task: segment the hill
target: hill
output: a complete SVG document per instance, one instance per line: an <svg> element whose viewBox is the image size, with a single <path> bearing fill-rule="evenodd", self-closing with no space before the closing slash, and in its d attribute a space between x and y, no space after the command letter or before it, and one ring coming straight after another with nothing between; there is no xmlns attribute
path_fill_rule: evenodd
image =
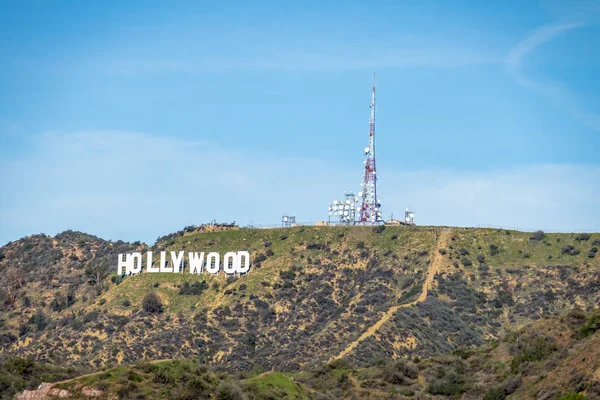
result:
<svg viewBox="0 0 600 400"><path fill-rule="evenodd" d="M461 398L466 399L552 399L569 400L596 399L600 397L600 380L598 374L600 315L594 314L586 315L577 309L564 316L540 320L514 331L507 331L502 339L471 350L460 350L426 359L399 360L383 359L368 367L354 367L345 358L299 371L283 373L254 371L234 374L214 371L194 361L177 360L163 361L141 361L131 365L124 365L42 386L38 391L25 392L21 398L44 398L41 394L67 395L75 399L84 399L94 396L105 398L163 398L186 399L208 398L231 399L336 399L340 398L405 399ZM32 364L27 367L54 380L73 372L55 368ZM13 360L9 365L1 365L2 369L22 374L24 361Z"/></svg>
<svg viewBox="0 0 600 400"><path fill-rule="evenodd" d="M69 231L52 238L41 234L10 243L0 249L0 285L5 306L0 313L0 344L4 354L86 372L125 364L134 365L141 360L192 359L196 365L210 367L208 373L248 374L274 370L294 376L295 384L301 385L311 397L309 389L328 395L311 374L339 370L360 389L371 371L382 395L402 385L386 383L383 374L402 360L420 360L419 374L404 376L420 388L407 389L416 393L429 391L432 375L420 370L422 366L437 365L446 356L466 364L495 343L502 343L512 332L533 331L537 325L563 318L575 309L591 313L599 303L600 258L596 256L600 235L525 233L495 229L439 228L439 227L297 227L288 229L225 229L212 232L189 229L160 239L151 249L222 252L246 249L254 256L250 273L236 279L212 275L142 274L122 279L115 274L117 253L150 249L141 243L108 242L90 235ZM147 292L157 293L163 305L163 313L149 313L143 310L142 301ZM535 384L524 379L522 372L508 370L502 374L520 373L524 384L534 388ZM512 356L508 352L497 360L505 364ZM483 388L463 390L481 395ZM451 353L470 354L466 360ZM109 267L105 277L102 267Z"/></svg>

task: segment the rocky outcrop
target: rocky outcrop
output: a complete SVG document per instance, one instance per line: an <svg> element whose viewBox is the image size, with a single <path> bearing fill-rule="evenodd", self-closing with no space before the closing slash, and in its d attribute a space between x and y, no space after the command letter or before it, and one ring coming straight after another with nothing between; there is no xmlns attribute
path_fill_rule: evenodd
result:
<svg viewBox="0 0 600 400"><path fill-rule="evenodd" d="M57 397L60 398L66 398L70 397L70 392L64 389L54 388L52 383L41 383L36 390L26 390L22 393L16 396L15 400L43 400Z"/></svg>
<svg viewBox="0 0 600 400"><path fill-rule="evenodd" d="M67 398L71 397L71 393L67 390L53 387L54 383L41 383L36 390L26 390L14 398L17 400L42 400L60 398ZM81 395L92 398L99 398L105 394L101 390L85 386L81 391ZM113 396L111 399L115 399Z"/></svg>

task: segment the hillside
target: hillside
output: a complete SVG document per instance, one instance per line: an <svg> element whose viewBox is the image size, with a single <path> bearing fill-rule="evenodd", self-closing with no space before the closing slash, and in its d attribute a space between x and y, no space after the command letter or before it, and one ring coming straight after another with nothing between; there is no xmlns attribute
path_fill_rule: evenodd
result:
<svg viewBox="0 0 600 400"><path fill-rule="evenodd" d="M535 322L515 331L508 331L502 339L471 350L460 350L426 359L378 360L374 365L366 367L354 367L346 360L338 360L299 371L286 373L253 371L234 375L210 370L194 361L179 360L142 362L113 368L43 386L33 393L69 394L69 398L84 399L94 395L104 398L163 398L186 399L208 398L239 399L336 399L340 398L407 399L461 398L466 399L552 399L569 400L596 399L600 397L600 379L598 375L600 340L600 315L594 314L586 315L577 309L564 316ZM61 375L68 375L69 371L59 370L49 371L47 366L45 374L56 380ZM11 371L22 371L22 365L10 365Z"/></svg>
<svg viewBox="0 0 600 400"><path fill-rule="evenodd" d="M420 227L298 227L266 230L228 229L212 232L188 230L159 239L152 250L218 251L249 250L254 259L250 273L237 279L222 276L178 274L143 274L121 279L114 274L118 253L149 248L141 243L108 242L90 235L68 231L53 238L39 234L0 247L0 266L3 307L0 313L0 345L3 353L87 372L146 360L185 359L210 367L209 374L221 371L240 374L274 370L295 376L295 383L304 385L302 396L311 396L311 390L327 395L308 371L320 371L328 360L335 367L328 370L348 369L347 378L361 387L368 371L384 372L394 360L423 360L419 367L436 364L451 354L480 354L496 343L503 343L510 334L564 317L575 308L589 313L599 304L600 270L600 234L546 234L487 229ZM149 291L157 293L163 305L163 313L147 313L141 308L142 300ZM425 370L417 376L412 375L413 393L428 392L432 378ZM110 266L111 273L99 280L90 279L96 266ZM385 383L379 377L380 395L402 385ZM514 355L496 356L504 364ZM452 357L469 365L471 358ZM556 367L560 376L572 374ZM522 380L530 388L538 383ZM592 335L579 341L597 339ZM515 371L501 372L509 377Z"/></svg>

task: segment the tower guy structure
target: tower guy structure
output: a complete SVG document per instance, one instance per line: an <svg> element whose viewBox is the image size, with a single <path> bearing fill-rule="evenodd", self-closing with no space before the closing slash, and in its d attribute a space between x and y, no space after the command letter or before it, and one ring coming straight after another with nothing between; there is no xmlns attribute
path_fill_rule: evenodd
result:
<svg viewBox="0 0 600 400"><path fill-rule="evenodd" d="M364 173L363 180L361 184L361 190L358 194L361 202L359 220L359 224L378 224L382 222L381 205L377 193L376 159L375 154L375 75L374 73L370 107L371 108L369 122L369 144L364 151L365 156L364 167Z"/></svg>

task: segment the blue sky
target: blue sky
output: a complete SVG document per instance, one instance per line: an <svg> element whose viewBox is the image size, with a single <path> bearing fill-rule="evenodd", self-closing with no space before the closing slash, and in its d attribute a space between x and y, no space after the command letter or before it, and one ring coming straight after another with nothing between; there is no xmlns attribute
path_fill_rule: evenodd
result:
<svg viewBox="0 0 600 400"><path fill-rule="evenodd" d="M385 1L223 2L178 2L176 7L163 2L0 2L0 244L37 232L53 234L66 229L82 230L110 239L154 241L157 236L212 219L269 225L277 223L286 211L309 223L326 217L327 203L350 190L358 191L368 130L369 94L373 71L377 73L377 146L379 189L386 218L411 205L419 224L476 226L487 225L550 230L600 230L600 53L600 1L483 2Z"/></svg>

